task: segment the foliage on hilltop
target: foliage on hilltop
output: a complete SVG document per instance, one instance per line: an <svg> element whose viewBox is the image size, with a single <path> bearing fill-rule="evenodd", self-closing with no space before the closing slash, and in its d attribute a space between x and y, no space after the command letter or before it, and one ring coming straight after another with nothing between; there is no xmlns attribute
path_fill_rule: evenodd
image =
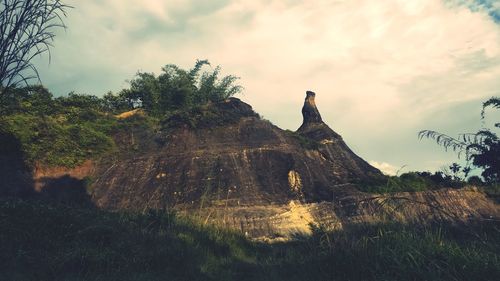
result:
<svg viewBox="0 0 500 281"><path fill-rule="evenodd" d="M202 71L205 66L211 66L207 60L198 60L193 68L187 70L183 69L176 65L170 64L163 67L161 73L157 77L154 73L142 72L138 72L134 78L130 81L130 88L122 90L116 95L109 93L105 95L103 99L106 103L108 110L115 112L137 108L142 108L152 115L157 116L162 116L177 110L185 110L197 106L203 105L209 102L218 102L224 100L241 92L242 87L234 83L240 78L233 75L219 77L221 68L218 66L210 70Z"/></svg>
<svg viewBox="0 0 500 281"><path fill-rule="evenodd" d="M208 115L203 111L199 111L208 103L221 101L241 91L241 86L235 85L236 77L231 75L220 78L220 67L202 72L203 66L209 66L209 61L203 60L197 62L192 69L186 70L171 64L164 67L162 72L158 77L150 73L138 73L130 83L130 87L121 91L117 94L108 93L102 97L91 95L71 93L65 96L56 97L43 86L29 86L10 90L4 96L0 105L3 114L0 120L0 129L3 135L13 135L21 144L23 158L30 164L37 162L43 165L73 167L88 159L98 158L117 149L114 137L118 131L127 131L132 126L147 125L151 130L164 119L172 121L172 116L190 118L201 124L210 124L218 122L217 118L230 118L210 111ZM135 109L141 109L147 114L131 118L116 118L115 115Z"/></svg>
<svg viewBox="0 0 500 281"><path fill-rule="evenodd" d="M73 167L87 160L113 150L114 146L113 140L109 135L110 129L116 122L113 117L104 112L100 98L88 95L82 95L71 93L67 96L55 98L49 91L41 86L31 86L10 91L7 101L6 113L0 120L0 129L15 136L21 144L23 156L31 165L36 161L49 166L62 166Z"/></svg>

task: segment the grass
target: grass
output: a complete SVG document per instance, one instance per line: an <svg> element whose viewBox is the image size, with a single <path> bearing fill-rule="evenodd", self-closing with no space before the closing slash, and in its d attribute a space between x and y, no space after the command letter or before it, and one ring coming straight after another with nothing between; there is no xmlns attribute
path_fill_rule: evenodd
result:
<svg viewBox="0 0 500 281"><path fill-rule="evenodd" d="M309 237L297 237L296 241L284 243L266 244L249 241L237 233L213 227L209 227L166 211L149 211L143 214L123 212L112 212L90 208L80 208L37 201L8 200L2 199L0 205L0 280L288 280L497 280L500 276L500 226L496 224L461 226L438 225L429 227L389 224L379 225L361 225L335 232L328 232L320 227L313 227L313 235Z"/></svg>
<svg viewBox="0 0 500 281"><path fill-rule="evenodd" d="M113 140L103 132L98 131L86 124L72 124L50 116L41 118L37 116L25 114L14 114L16 115L4 116L0 119L0 130L4 130L3 135L12 134L21 145L19 153L24 155L23 157L28 163L32 164L37 161L48 166L57 166L74 167L82 163L89 158L93 158L113 150L114 146Z"/></svg>

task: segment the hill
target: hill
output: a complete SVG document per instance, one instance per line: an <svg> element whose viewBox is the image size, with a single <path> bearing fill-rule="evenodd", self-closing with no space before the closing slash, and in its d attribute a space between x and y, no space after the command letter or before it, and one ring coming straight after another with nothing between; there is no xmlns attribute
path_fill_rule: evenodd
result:
<svg viewBox="0 0 500 281"><path fill-rule="evenodd" d="M322 122L304 118L304 123L298 132L285 131L260 118L249 105L234 97L218 103L210 103L187 112L178 112L163 121L160 133L137 131L129 132L129 143L122 143L123 151L113 162L101 165L94 175L93 192L92 196L98 206L109 208L141 209L146 208L201 208L209 206L249 206L271 204L287 204L291 199L303 202L318 202L331 199L334 186L368 179L381 174L349 149L340 136ZM309 92L304 109L314 101L314 94ZM128 137L120 134L118 143ZM130 154L130 147L135 147L136 152Z"/></svg>
<svg viewBox="0 0 500 281"><path fill-rule="evenodd" d="M433 191L432 183L414 173L398 179L395 191L402 190L399 186L408 183L411 190L424 190L420 193L400 193L377 195L360 192L366 183L380 183L382 187L370 186L370 190L387 190L389 180L351 151L339 135L324 123L314 101L315 94L308 91L302 111L304 122L296 132L286 131L259 117L248 104L233 98L192 107L187 110L174 111L159 120L137 110L116 117L104 114L88 126L97 127L95 122L106 125L106 137L111 138L113 149L74 167L49 167L42 165L35 166L33 184L38 194L64 202L92 205L107 209L145 211L150 209L169 210L196 217L204 222L234 229L254 238L288 239L298 233L311 233L310 224L319 224L336 230L356 223L396 221L407 223L459 222L474 221L500 217L498 205L493 202L481 191L475 188L459 190L451 189L446 184Z"/></svg>

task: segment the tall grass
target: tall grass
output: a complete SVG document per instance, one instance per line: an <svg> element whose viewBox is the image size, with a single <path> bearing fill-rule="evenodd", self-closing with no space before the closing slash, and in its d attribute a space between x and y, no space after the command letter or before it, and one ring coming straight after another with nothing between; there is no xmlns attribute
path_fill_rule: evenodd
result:
<svg viewBox="0 0 500 281"><path fill-rule="evenodd" d="M253 242L234 232L201 224L166 211L149 211L143 214L107 211L50 204L33 201L0 200L0 280L288 280L500 280L500 226L494 223L463 226L437 225L428 227L395 224L350 226L342 231L329 232L319 227L313 227L313 236L298 237L292 242L268 244Z"/></svg>

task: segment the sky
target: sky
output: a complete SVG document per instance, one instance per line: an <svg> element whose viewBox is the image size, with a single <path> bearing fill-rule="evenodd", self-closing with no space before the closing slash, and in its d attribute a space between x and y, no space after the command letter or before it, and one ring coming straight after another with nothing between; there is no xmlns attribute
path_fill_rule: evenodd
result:
<svg viewBox="0 0 500 281"><path fill-rule="evenodd" d="M417 135L420 130L431 129L456 137L460 133L476 131L484 126L490 126L500 116L493 111L488 111L486 120L480 121L481 105L487 98L500 95L500 1L494 0L212 0L87 0L83 1L67 0L74 8L68 11L65 30L57 32L49 64L47 56L38 58L36 62L43 84L57 96L72 92L102 95L110 91L116 92L128 86L127 82L139 71L159 73L164 65L173 63L185 68L191 68L197 59L208 59L214 67L220 64L223 74L239 75L244 91L236 97L252 105L255 111L281 128L296 130L302 123L301 109L307 90L315 91L318 108L325 122L341 135L354 152L386 173L393 174L397 171L437 171L458 160L455 153L445 151L431 140L419 140Z"/></svg>

